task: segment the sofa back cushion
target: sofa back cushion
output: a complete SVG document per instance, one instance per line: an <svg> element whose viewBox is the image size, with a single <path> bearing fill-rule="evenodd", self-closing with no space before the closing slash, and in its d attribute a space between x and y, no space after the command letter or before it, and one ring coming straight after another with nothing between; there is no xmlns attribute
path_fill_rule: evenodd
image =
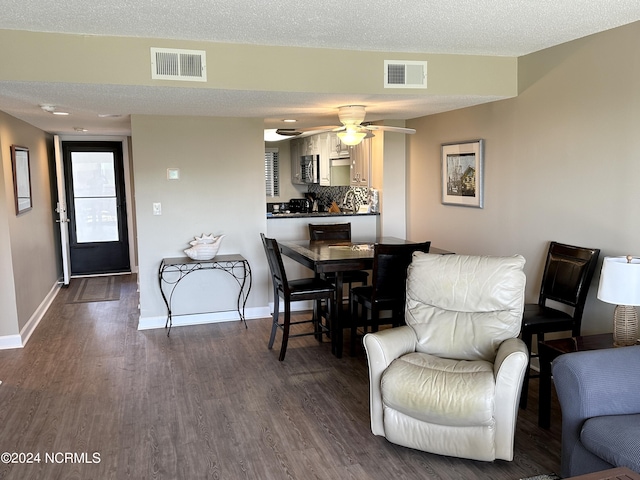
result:
<svg viewBox="0 0 640 480"><path fill-rule="evenodd" d="M519 335L524 304L524 292L526 280L523 270L525 259L519 255L504 257L428 254L416 252L408 270L405 318L407 324L413 328L418 338L417 351L448 358L467 360L481 359L493 362L498 347L505 340Z"/></svg>

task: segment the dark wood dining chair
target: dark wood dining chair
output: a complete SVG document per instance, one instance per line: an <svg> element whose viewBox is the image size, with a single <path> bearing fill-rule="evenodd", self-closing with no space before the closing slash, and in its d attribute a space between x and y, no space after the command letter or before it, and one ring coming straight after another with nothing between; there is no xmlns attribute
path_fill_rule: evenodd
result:
<svg viewBox="0 0 640 480"><path fill-rule="evenodd" d="M580 336L582 318L588 292L596 267L600 250L569 245L551 241L549 247L545 263L538 303L534 304L525 304L522 323L521 336L529 352L529 361L539 355L532 353L532 338L535 333L537 342L544 341L544 333L571 331L571 336ZM539 378L539 374L531 374L530 368L526 368L520 403L520 408L527 408L528 386L530 378ZM567 307L567 311L563 310L563 306Z"/></svg>
<svg viewBox="0 0 640 480"><path fill-rule="evenodd" d="M351 222L346 223L326 224L308 224L310 241L325 241L329 240L351 242ZM347 271L343 273L343 283L348 284L349 291L354 283L361 283L363 286L367 284L369 275L367 271L361 270L356 270L352 271ZM335 282L335 272L330 272L325 275L325 279L329 281Z"/></svg>
<svg viewBox="0 0 640 480"><path fill-rule="evenodd" d="M346 223L326 224L308 224L310 241L336 240L351 241L351 222Z"/></svg>
<svg viewBox="0 0 640 480"><path fill-rule="evenodd" d="M375 244L372 277L372 285L351 288L350 294L351 316L351 355L355 355L358 327L363 327L365 335L370 326L374 332L378 330L379 325L386 324L398 326L404 323L404 311L406 288L407 269L411 262L413 253L417 251L429 253L431 241L421 243L409 244ZM391 311L390 317L381 318L379 314L384 311ZM367 312L371 312L368 319Z"/></svg>
<svg viewBox="0 0 640 480"><path fill-rule="evenodd" d="M293 280L288 280L277 241L260 233L270 269L273 286L274 307L271 332L267 348L272 349L278 328L283 331L279 360L283 361L285 357L289 338L302 336L313 335L321 342L323 334L330 333L335 292L335 288L333 284L318 277ZM311 300L314 305L312 319L291 322L291 302ZM290 326L313 322L314 328L312 332L306 332L290 334ZM321 300L326 300L327 310L326 324L322 324L321 312L319 306ZM279 308L280 298L284 299L284 317L281 323L279 319Z"/></svg>

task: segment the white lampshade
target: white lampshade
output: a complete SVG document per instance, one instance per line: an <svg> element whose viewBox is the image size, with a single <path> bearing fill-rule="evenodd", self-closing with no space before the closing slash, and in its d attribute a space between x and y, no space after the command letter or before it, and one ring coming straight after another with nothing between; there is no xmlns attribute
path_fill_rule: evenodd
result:
<svg viewBox="0 0 640 480"><path fill-rule="evenodd" d="M632 257L629 263L626 257L605 257L602 267L597 296L598 300L617 305L636 306L640 305L640 259Z"/></svg>

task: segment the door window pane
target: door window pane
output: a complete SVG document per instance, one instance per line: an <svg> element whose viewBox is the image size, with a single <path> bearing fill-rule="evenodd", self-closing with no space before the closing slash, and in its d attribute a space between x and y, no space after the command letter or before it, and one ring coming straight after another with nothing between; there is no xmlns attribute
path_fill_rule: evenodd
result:
<svg viewBox="0 0 640 480"><path fill-rule="evenodd" d="M110 152L72 152L71 157L74 196L76 237L78 243L119 241L117 203L115 185L115 174L114 155Z"/></svg>
<svg viewBox="0 0 640 480"><path fill-rule="evenodd" d="M76 198L75 203L76 235L78 243L118 241L118 231L116 202L116 198Z"/></svg>

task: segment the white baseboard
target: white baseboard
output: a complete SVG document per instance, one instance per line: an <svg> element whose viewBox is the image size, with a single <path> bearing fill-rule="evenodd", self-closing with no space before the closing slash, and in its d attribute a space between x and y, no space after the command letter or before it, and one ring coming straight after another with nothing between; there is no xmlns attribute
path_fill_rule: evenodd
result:
<svg viewBox="0 0 640 480"><path fill-rule="evenodd" d="M20 335L17 334L13 335L6 335L0 337L0 350L8 349L23 348L22 339Z"/></svg>
<svg viewBox="0 0 640 480"><path fill-rule="evenodd" d="M19 335L9 335L0 337L0 350L6 349L23 348L33 333L60 290L60 285L56 282L28 321L22 329Z"/></svg>
<svg viewBox="0 0 640 480"><path fill-rule="evenodd" d="M237 311L227 311L197 314L178 315L174 315L172 321L172 326L174 327L215 323L226 322L239 321L239 316ZM157 316L153 317L139 317L138 330L142 330L164 328L167 320L167 316ZM252 319L269 317L271 314L268 307L257 307L255 308L249 308L245 309L245 317L247 320Z"/></svg>

